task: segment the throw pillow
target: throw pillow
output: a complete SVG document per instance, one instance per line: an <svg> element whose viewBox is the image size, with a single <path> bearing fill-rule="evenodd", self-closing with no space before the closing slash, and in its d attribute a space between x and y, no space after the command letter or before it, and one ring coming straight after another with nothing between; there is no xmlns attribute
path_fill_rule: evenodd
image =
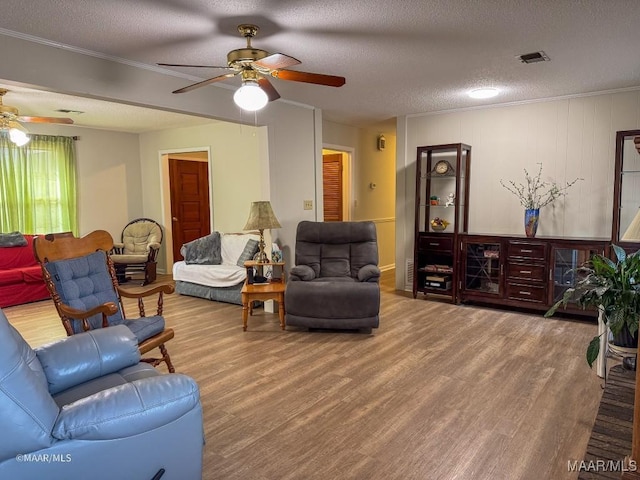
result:
<svg viewBox="0 0 640 480"><path fill-rule="evenodd" d="M214 232L209 235L205 236L183 245L184 250L183 255L187 264L218 265L222 263L221 252L221 242L219 232Z"/></svg>
<svg viewBox="0 0 640 480"><path fill-rule="evenodd" d="M17 231L9 233L0 233L0 247L12 247L27 246L27 241L25 237L20 232Z"/></svg>
<svg viewBox="0 0 640 480"><path fill-rule="evenodd" d="M253 259L254 255L258 252L258 246L259 242L253 239L249 239L246 244L243 251L239 257L237 261L237 265L244 268L244 262L248 261Z"/></svg>

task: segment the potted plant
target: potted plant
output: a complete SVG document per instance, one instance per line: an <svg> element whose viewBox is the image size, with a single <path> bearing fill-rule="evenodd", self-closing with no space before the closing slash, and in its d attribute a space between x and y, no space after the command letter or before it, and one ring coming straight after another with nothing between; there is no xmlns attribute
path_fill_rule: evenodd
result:
<svg viewBox="0 0 640 480"><path fill-rule="evenodd" d="M545 317L551 317L561 305L566 307L569 302L575 302L582 307L595 307L601 310L601 318L613 335L613 344L625 347L637 347L638 333L638 321L640 317L640 251L630 254L626 254L625 250L619 246L611 245L616 257L615 261L599 254L592 257L590 261L577 269L584 277L572 288L567 289L562 298L546 312ZM588 363L591 367L600 352L600 334L592 339L588 346L586 356Z"/></svg>

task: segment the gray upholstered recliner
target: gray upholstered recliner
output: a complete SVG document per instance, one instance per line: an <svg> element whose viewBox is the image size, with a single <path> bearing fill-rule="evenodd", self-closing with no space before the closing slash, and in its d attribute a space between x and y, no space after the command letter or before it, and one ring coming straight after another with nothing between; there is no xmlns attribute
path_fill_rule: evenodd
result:
<svg viewBox="0 0 640 480"><path fill-rule="evenodd" d="M297 228L295 254L296 266L291 269L285 295L286 324L311 328L370 330L379 326L380 298L377 237L375 225L371 222L316 222L302 221Z"/></svg>
<svg viewBox="0 0 640 480"><path fill-rule="evenodd" d="M82 333L33 350L8 322L4 313L0 310L0 465L0 479L61 480L88 478L94 480L131 479L150 480L164 470L162 480L202 479L203 424L198 385L190 378L180 374L161 374L147 363L141 363L136 336L124 325Z"/></svg>

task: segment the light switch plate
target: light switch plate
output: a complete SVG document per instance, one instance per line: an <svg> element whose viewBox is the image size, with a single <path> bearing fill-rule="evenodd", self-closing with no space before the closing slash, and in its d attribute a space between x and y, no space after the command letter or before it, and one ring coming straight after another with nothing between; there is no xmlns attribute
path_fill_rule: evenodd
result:
<svg viewBox="0 0 640 480"><path fill-rule="evenodd" d="M313 208L313 201L311 200L304 200L303 202L303 206L304 210L312 210Z"/></svg>

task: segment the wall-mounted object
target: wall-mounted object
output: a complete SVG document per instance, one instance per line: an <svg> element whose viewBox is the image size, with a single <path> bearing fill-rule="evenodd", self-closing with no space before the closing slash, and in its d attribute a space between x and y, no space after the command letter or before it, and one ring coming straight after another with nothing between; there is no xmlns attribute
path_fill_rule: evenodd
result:
<svg viewBox="0 0 640 480"><path fill-rule="evenodd" d="M385 150L386 146L386 137L385 139L384 135L380 134L377 138L377 148L380 152L381 151Z"/></svg>
<svg viewBox="0 0 640 480"><path fill-rule="evenodd" d="M373 190L374 189L377 187L377 184L373 182L372 181L369 185L369 188Z"/></svg>

